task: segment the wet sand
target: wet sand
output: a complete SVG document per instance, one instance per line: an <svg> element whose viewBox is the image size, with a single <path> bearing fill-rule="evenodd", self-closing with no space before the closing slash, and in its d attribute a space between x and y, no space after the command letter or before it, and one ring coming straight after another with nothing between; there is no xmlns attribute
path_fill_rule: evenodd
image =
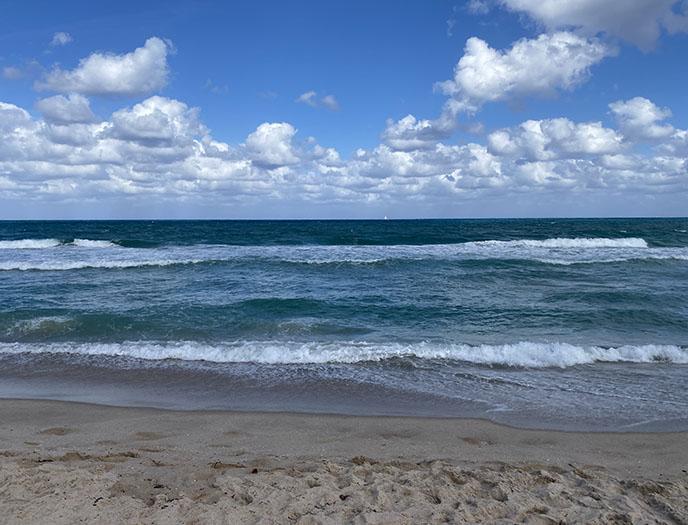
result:
<svg viewBox="0 0 688 525"><path fill-rule="evenodd" d="M688 523L688 433L583 433L516 429L480 420L235 412L171 411L34 400L0 400L0 514L4 523L325 523L561 523Z"/></svg>

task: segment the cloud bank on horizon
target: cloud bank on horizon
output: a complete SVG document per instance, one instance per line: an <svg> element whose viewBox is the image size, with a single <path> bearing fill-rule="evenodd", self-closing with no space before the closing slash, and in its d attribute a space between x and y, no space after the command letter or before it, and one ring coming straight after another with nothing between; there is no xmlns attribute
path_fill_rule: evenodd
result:
<svg viewBox="0 0 688 525"><path fill-rule="evenodd" d="M183 216L210 217L305 217L597 215L686 215L688 196L688 130L673 125L674 112L640 93L628 98L607 98L605 114L593 119L553 114L502 125L468 124L495 103L518 104L523 101L571 97L607 64L621 59L624 53L661 53L661 38L683 38L688 29L687 2L671 0L630 0L622 4L591 0L564 3L553 0L471 0L452 12L477 20L498 13L515 13L535 34L518 38L502 48L474 35L466 40L458 63L447 63L447 80L426 82L441 99L435 115L409 115L380 122L379 144L343 153L284 120L257 122L242 141L231 145L202 122L201 114L212 110L161 94L178 76L168 61L177 44L154 34L125 53L92 51L70 67L57 64L41 70L31 85L38 98L31 108L0 98L0 218ZM306 85L291 104L330 111L312 112L320 118L345 113L352 101ZM45 35L51 50L74 45L79 35L74 31ZM4 82L16 82L29 77L28 66L13 64L3 67ZM98 100L118 106L104 119L91 106ZM447 25L456 33L455 21Z"/></svg>

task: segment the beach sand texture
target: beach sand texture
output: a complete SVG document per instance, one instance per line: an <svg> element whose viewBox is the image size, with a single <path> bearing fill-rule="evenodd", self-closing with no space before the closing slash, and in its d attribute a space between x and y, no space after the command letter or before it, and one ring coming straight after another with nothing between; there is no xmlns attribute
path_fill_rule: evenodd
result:
<svg viewBox="0 0 688 525"><path fill-rule="evenodd" d="M0 514L2 523L228 523L648 523L688 523L688 433L581 433L514 429L479 420L220 412L184 412L137 408L122 408L50 401L4 400L0 401Z"/></svg>

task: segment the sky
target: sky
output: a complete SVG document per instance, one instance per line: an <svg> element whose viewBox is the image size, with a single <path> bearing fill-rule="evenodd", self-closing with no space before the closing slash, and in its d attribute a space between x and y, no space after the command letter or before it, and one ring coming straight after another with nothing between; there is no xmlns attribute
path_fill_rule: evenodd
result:
<svg viewBox="0 0 688 525"><path fill-rule="evenodd" d="M688 216L688 0L460 0L357 1L145 2L28 1L7 3L0 23L0 219L273 218L354 218Z"/></svg>

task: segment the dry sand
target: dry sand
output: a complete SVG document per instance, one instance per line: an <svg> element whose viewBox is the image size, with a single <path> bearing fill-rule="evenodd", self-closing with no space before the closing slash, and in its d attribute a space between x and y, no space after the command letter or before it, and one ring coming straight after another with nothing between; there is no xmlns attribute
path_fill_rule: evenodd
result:
<svg viewBox="0 0 688 525"><path fill-rule="evenodd" d="M44 401L0 400L0 523L170 523L474 523L688 523L688 433L580 433L513 429L479 420L336 416L271 413L183 412Z"/></svg>

